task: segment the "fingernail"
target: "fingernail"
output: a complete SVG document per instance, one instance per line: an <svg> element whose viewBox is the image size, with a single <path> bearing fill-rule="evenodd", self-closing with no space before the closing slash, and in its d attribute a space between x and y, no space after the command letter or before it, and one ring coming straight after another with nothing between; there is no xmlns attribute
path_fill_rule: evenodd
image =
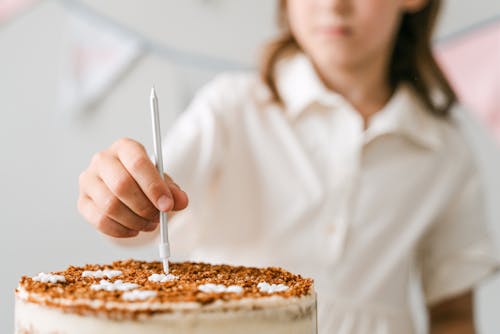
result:
<svg viewBox="0 0 500 334"><path fill-rule="evenodd" d="M159 198L157 203L159 210L164 212L168 210L170 207L172 202L170 198L165 195L164 195Z"/></svg>
<svg viewBox="0 0 500 334"><path fill-rule="evenodd" d="M134 230L129 230L131 231L127 231L125 237L133 237L137 236L139 232Z"/></svg>
<svg viewBox="0 0 500 334"><path fill-rule="evenodd" d="M148 231L149 232L153 231L157 228L159 224L154 222L151 222L147 223L144 227L144 231Z"/></svg>

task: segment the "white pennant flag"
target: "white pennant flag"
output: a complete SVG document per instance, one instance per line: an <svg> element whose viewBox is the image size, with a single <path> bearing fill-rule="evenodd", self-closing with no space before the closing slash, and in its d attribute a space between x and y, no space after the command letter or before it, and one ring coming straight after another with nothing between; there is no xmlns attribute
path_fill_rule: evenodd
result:
<svg viewBox="0 0 500 334"><path fill-rule="evenodd" d="M60 106L63 112L81 112L93 107L109 92L114 85L136 62L143 53L144 49L139 40L114 26L103 21L80 12L68 9L68 21L69 41L65 47L62 61L63 65L60 92Z"/></svg>

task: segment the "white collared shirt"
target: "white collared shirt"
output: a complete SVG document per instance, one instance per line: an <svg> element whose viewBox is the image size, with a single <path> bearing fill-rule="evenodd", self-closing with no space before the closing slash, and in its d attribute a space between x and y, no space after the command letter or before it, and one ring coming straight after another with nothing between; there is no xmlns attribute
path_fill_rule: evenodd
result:
<svg viewBox="0 0 500 334"><path fill-rule="evenodd" d="M470 150L453 120L438 119L425 110L410 87L402 84L386 106L372 117L365 131L361 117L342 97L327 90L321 83L308 59L302 55L296 55L278 65L278 89L284 101L283 107L267 103L268 90L255 74L222 75L202 89L188 109L168 132L164 147L165 169L188 194L190 201L188 209L173 218L170 228L173 255L187 254L190 259L255 266L277 265L315 279L318 294L319 334L391 334L414 333L409 303L409 285L415 271L420 273L426 301L431 304L469 289L499 266L485 227L481 185Z"/></svg>

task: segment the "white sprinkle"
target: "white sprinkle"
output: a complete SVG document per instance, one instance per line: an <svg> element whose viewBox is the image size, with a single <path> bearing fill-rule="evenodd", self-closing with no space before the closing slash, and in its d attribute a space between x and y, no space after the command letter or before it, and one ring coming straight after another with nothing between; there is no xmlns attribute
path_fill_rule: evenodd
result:
<svg viewBox="0 0 500 334"><path fill-rule="evenodd" d="M102 279L99 284L95 284L91 285L91 289L95 290L116 291L122 291L131 290L136 288L140 286L134 283L123 283L123 281L122 280L118 280L114 282L110 282L106 280Z"/></svg>
<svg viewBox="0 0 500 334"><path fill-rule="evenodd" d="M103 277L113 278L122 275L122 271L118 270L98 270L96 271L83 271L82 276L83 277L105 278Z"/></svg>
<svg viewBox="0 0 500 334"><path fill-rule="evenodd" d="M222 284L218 284L209 283L198 286L199 290L206 293L213 293L211 292L220 293L229 292L236 293L240 293L244 290L241 286L233 285L227 287Z"/></svg>
<svg viewBox="0 0 500 334"><path fill-rule="evenodd" d="M205 284L198 286L198 289L203 292L210 293L212 292L221 293L225 291L225 285L220 284L216 284L209 283Z"/></svg>
<svg viewBox="0 0 500 334"><path fill-rule="evenodd" d="M153 274L147 278L149 279L148 280L152 282L156 282L163 283L165 282L174 280L178 278L177 276L170 274L164 275L166 274Z"/></svg>
<svg viewBox="0 0 500 334"><path fill-rule="evenodd" d="M41 272L36 277L32 277L33 280L45 283L51 283L66 282L65 276L61 275L48 274Z"/></svg>
<svg viewBox="0 0 500 334"><path fill-rule="evenodd" d="M268 293L281 292L285 291L289 289L289 287L283 284L270 284L266 282L262 282L257 285L260 291Z"/></svg>
<svg viewBox="0 0 500 334"><path fill-rule="evenodd" d="M122 294L122 299L130 301L135 300L145 300L156 296L157 292L156 291L148 290L132 290L134 291L129 291Z"/></svg>
<svg viewBox="0 0 500 334"><path fill-rule="evenodd" d="M243 292L243 288L240 286L234 285L230 285L232 286L227 287L226 292L238 293L242 293Z"/></svg>

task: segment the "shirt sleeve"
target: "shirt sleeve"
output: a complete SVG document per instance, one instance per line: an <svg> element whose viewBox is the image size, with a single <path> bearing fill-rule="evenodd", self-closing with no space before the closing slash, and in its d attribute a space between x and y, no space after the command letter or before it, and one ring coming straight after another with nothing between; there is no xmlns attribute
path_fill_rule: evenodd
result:
<svg viewBox="0 0 500 334"><path fill-rule="evenodd" d="M474 288L480 281L499 269L499 262L494 243L489 234L486 224L482 184L479 174L472 162L457 178L459 181L455 191L435 225L431 228L422 240L419 257L423 288L427 304L431 305Z"/></svg>
<svg viewBox="0 0 500 334"><path fill-rule="evenodd" d="M187 109L177 119L167 133L163 141L163 147L164 169L183 190L188 194L190 201L192 207L200 196L199 193L205 190L215 176L222 165L226 142L225 137L225 130L218 101L218 91L217 84L213 82L202 89L195 97Z"/></svg>

